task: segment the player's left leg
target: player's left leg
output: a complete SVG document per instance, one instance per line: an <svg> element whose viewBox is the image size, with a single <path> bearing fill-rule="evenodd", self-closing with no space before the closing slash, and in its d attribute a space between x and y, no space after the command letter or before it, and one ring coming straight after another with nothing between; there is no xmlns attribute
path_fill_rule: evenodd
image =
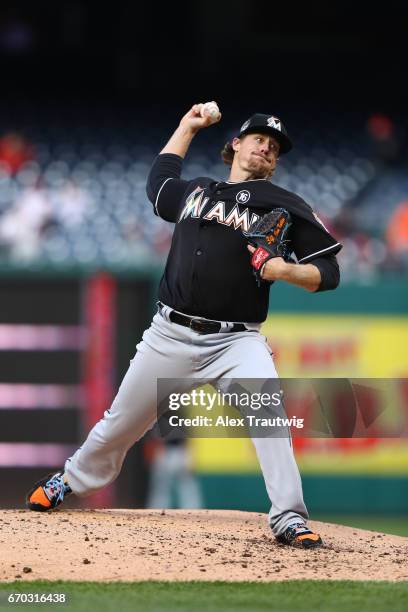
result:
<svg viewBox="0 0 408 612"><path fill-rule="evenodd" d="M293 526L304 525L308 513L304 502L300 475L295 459L289 430L271 431L268 437L268 431L251 428L251 436L262 471L271 505L269 516L269 523L273 532L281 541ZM222 351L222 356L206 369L206 374L222 376L224 382L231 379L235 382L242 380L245 388L245 379L261 379L262 392L268 392L268 380L270 395L279 388L276 381L278 377L270 349L264 336L256 331L230 334ZM294 533L293 542L305 546L322 543L314 539L315 534L306 533L304 527L295 527L299 531Z"/></svg>

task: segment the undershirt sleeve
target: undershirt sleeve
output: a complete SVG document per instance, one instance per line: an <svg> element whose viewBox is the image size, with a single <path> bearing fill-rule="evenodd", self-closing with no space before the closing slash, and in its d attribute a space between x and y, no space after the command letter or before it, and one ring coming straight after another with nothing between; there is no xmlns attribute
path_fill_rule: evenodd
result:
<svg viewBox="0 0 408 612"><path fill-rule="evenodd" d="M316 292L318 292L335 289L339 284L340 280L340 272L338 262L336 256L332 254L330 254L323 257L314 258L310 263L319 269L321 276L321 282Z"/></svg>

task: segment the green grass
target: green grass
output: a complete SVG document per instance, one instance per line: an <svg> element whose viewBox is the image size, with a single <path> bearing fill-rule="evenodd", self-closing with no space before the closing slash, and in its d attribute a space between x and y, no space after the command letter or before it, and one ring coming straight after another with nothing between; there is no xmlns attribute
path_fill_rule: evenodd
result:
<svg viewBox="0 0 408 612"><path fill-rule="evenodd" d="M338 515L326 514L322 515L314 514L310 517L314 520L345 525L349 526L391 534L403 536L408 536L408 518L403 516L371 515Z"/></svg>
<svg viewBox="0 0 408 612"><path fill-rule="evenodd" d="M68 601L67 605L55 604L51 607L43 604L34 606L38 609L53 609L83 611L119 612L136 611L152 612L193 611L213 611L220 612L270 610L281 612L314 612L318 609L324 612L382 612L387 609L393 612L407 612L408 583L340 581L291 581L289 582L265 583L242 582L238 583L212 582L173 583L159 582L121 583L24 582L0 584L0 610L25 610L33 608L33 604L19 605L7 603L7 594L14 592L66 593Z"/></svg>

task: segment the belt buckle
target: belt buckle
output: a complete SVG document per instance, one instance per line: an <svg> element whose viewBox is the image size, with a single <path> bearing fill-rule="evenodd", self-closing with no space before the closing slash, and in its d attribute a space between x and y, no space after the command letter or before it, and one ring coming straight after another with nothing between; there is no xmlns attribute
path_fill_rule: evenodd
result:
<svg viewBox="0 0 408 612"><path fill-rule="evenodd" d="M206 323L204 319L196 318L191 318L189 328L198 333L204 333Z"/></svg>

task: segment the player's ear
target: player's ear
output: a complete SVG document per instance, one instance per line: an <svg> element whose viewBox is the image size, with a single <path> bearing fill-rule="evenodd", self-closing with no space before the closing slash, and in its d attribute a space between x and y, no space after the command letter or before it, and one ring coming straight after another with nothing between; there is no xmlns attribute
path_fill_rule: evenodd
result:
<svg viewBox="0 0 408 612"><path fill-rule="evenodd" d="M239 151L241 142L239 138L235 137L232 141L232 147L235 153Z"/></svg>

